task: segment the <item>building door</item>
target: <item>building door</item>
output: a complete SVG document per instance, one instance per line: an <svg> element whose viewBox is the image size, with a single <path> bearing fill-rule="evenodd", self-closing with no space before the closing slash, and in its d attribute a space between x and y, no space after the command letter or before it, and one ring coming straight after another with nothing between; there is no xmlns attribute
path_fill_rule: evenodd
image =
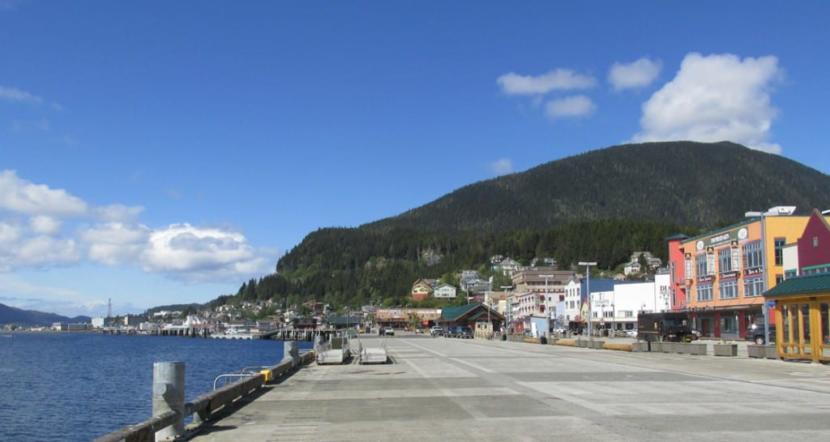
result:
<svg viewBox="0 0 830 442"><path fill-rule="evenodd" d="M820 351L820 359L826 361L830 361L830 318L828 314L830 309L830 304L826 302L818 303L818 312L817 316L818 322L816 329L821 333L814 338L819 342L818 348Z"/></svg>

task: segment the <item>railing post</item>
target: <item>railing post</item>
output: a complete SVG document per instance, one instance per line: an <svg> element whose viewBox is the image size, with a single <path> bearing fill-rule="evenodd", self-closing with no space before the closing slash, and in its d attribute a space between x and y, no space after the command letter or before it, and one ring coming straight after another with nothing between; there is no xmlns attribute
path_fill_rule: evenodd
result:
<svg viewBox="0 0 830 442"><path fill-rule="evenodd" d="M284 341L284 351L283 362L290 359L292 362L292 366L298 365L299 355L298 347L296 341Z"/></svg>
<svg viewBox="0 0 830 442"><path fill-rule="evenodd" d="M181 362L156 362L153 366L153 377L152 408L153 416L157 416L168 411L174 411L179 415L175 424L160 430L156 434L155 441L171 440L184 433L184 419L185 375L185 364Z"/></svg>

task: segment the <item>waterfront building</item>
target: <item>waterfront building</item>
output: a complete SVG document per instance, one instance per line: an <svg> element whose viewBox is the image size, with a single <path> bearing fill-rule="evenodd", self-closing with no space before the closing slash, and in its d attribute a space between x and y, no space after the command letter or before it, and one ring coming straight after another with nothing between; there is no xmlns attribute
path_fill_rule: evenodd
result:
<svg viewBox="0 0 830 442"><path fill-rule="evenodd" d="M747 326L762 319L763 292L784 280L784 249L786 244L795 242L802 234L811 217L789 215L795 208L774 208L763 214L756 214L739 223L679 241L679 250L683 255L683 288L674 285L674 298L683 298L684 306L675 310L687 311L694 327L705 336L736 339L745 337ZM669 241L669 251L675 270L675 277L682 273L677 270L676 253L672 253L672 247L677 247L677 241Z"/></svg>
<svg viewBox="0 0 830 442"><path fill-rule="evenodd" d="M473 332L475 338L487 338L492 337L493 331L501 329L504 319L502 315L495 311L480 303L473 303L462 306L444 308L441 312L438 322L446 330L456 327L469 327Z"/></svg>
<svg viewBox="0 0 830 442"><path fill-rule="evenodd" d="M598 329L625 330L633 330L637 328L637 318L639 313L664 312L670 310L670 274L666 269L656 274L653 281L635 282L616 282L611 285L598 286L596 290L592 279L591 284L592 321Z"/></svg>
<svg viewBox="0 0 830 442"><path fill-rule="evenodd" d="M587 324L588 308L587 282L584 278L580 280L573 277L565 287L564 311L566 326L572 329L578 329L583 327ZM612 279L598 278L597 279L591 278L590 283L590 289L592 293L613 291L614 285L618 282Z"/></svg>
<svg viewBox="0 0 830 442"><path fill-rule="evenodd" d="M774 303L774 314L776 325L776 345L778 356L785 359L810 360L814 362L830 362L830 273L821 273L787 279L764 294L764 299Z"/></svg>
<svg viewBox="0 0 830 442"><path fill-rule="evenodd" d="M429 327L435 324L441 316L442 310L433 308L380 308L375 311L374 320L379 327L408 328L411 324L416 323L422 327Z"/></svg>
<svg viewBox="0 0 830 442"><path fill-rule="evenodd" d="M682 249L682 243L689 238L683 234L677 234L666 238L668 249L668 264L667 269L669 273L670 281L670 307L672 311L681 311L687 309L687 300L685 270L685 255Z"/></svg>
<svg viewBox="0 0 830 442"><path fill-rule="evenodd" d="M105 318L103 317L94 317L96 318L91 318L91 325L93 328L97 328L99 329L104 327L105 325Z"/></svg>
<svg viewBox="0 0 830 442"><path fill-rule="evenodd" d="M456 296L456 288L452 285L444 283L439 283L433 287L433 298L450 299L454 299Z"/></svg>

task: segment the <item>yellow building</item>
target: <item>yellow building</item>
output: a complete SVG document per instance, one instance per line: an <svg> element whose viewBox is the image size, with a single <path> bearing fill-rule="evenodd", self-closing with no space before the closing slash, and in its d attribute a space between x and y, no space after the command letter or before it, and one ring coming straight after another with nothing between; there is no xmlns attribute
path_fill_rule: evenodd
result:
<svg viewBox="0 0 830 442"><path fill-rule="evenodd" d="M830 362L830 321L828 317L830 310L830 273L807 276L787 280L765 294L765 298L775 302L776 334L776 346L779 357L786 359L811 360L815 362Z"/></svg>
<svg viewBox="0 0 830 442"><path fill-rule="evenodd" d="M745 338L748 327L762 322L763 293L784 280L783 255L784 246L799 240L810 216L773 215L765 214L682 241L680 247L684 257L685 290L687 301L685 310L689 312L693 325L705 336L739 339Z"/></svg>

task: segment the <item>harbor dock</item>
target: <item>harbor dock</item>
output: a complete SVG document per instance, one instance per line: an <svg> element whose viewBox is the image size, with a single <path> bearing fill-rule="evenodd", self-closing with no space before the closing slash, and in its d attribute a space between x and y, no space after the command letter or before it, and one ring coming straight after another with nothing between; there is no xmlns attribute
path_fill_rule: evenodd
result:
<svg viewBox="0 0 830 442"><path fill-rule="evenodd" d="M523 343L405 336L388 338L360 337L365 343L382 338L393 363L381 365L310 365L278 384L265 386L262 393L243 403L233 412L206 423L193 439L199 441L259 441L342 440L347 441L500 440L748 440L830 440L830 371L825 365L659 353L639 353Z"/></svg>

